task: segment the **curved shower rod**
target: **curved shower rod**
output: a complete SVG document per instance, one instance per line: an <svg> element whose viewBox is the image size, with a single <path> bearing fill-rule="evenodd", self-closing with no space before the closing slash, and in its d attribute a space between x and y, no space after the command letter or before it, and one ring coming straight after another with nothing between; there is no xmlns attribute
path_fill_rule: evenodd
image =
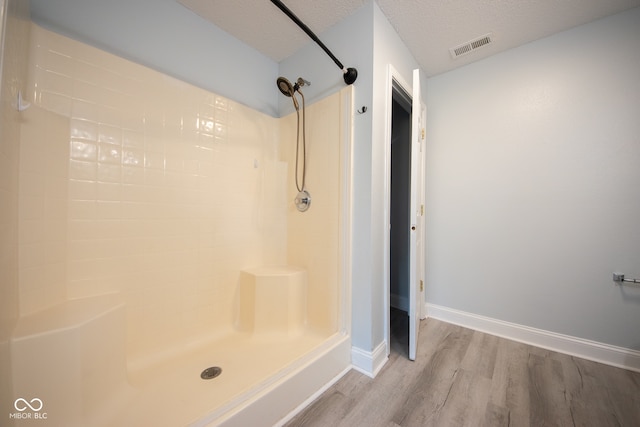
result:
<svg viewBox="0 0 640 427"><path fill-rule="evenodd" d="M356 80L358 74L356 69L351 67L345 68L343 65L335 56L319 39L308 26L301 21L290 9L279 0L270 0L275 5L293 21L314 41L320 46L335 63L343 72L343 77L346 84L349 85L353 84Z"/></svg>

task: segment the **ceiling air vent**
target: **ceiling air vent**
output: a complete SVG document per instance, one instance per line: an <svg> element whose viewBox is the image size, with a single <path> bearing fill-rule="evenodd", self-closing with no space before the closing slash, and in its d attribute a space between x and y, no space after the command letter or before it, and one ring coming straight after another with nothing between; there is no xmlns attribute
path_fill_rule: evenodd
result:
<svg viewBox="0 0 640 427"><path fill-rule="evenodd" d="M482 36L450 49L449 48L451 55L454 59L470 53L484 46L488 45L492 43L492 35L490 32L489 34Z"/></svg>

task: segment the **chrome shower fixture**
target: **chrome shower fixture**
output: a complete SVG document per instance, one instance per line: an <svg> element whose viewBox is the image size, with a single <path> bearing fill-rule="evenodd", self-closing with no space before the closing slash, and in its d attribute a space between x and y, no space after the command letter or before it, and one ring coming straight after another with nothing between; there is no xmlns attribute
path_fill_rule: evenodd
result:
<svg viewBox="0 0 640 427"><path fill-rule="evenodd" d="M309 209L311 202L311 197L308 191L306 190L301 190L296 196L294 200L294 203L298 211L303 212L304 212Z"/></svg>

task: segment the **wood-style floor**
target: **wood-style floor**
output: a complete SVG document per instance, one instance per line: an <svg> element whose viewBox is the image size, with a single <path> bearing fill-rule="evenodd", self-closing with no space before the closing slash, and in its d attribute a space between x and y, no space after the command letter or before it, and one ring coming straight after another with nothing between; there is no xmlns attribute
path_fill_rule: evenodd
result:
<svg viewBox="0 0 640 427"><path fill-rule="evenodd" d="M406 313L392 310L392 350L389 360L374 380L353 369L288 423L287 427L300 426L379 426L386 427L409 426L583 426L604 427L611 426L640 427L640 374L523 344L431 319L422 322L419 340L418 355L415 362L408 360L407 339L408 324Z"/></svg>

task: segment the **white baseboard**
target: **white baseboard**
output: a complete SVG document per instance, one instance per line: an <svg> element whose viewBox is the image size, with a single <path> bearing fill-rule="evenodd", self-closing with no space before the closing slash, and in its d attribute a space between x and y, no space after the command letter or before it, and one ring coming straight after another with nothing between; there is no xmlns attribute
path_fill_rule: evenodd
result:
<svg viewBox="0 0 640 427"><path fill-rule="evenodd" d="M640 372L640 351L611 345L516 324L453 309L433 304L427 304L427 312L429 317L508 339L586 359L634 371Z"/></svg>
<svg viewBox="0 0 640 427"><path fill-rule="evenodd" d="M366 351L356 347L352 347L351 354L352 365L354 369L372 378L376 376L382 368L388 359L385 342L383 341L371 352Z"/></svg>

